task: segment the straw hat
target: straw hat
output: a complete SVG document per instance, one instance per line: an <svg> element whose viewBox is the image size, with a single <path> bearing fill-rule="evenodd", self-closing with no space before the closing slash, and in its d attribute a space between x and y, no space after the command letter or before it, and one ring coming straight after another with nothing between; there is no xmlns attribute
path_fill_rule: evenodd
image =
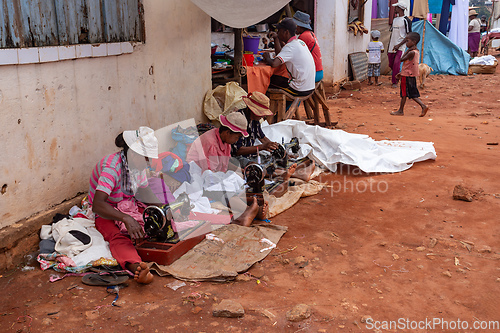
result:
<svg viewBox="0 0 500 333"><path fill-rule="evenodd" d="M469 10L469 16L475 16L473 15L477 16L479 14L473 9L471 10Z"/></svg>
<svg viewBox="0 0 500 333"><path fill-rule="evenodd" d="M260 92L256 91L257 92L250 93L246 96L241 97L250 110L257 116L272 116L273 112L269 109L270 101L268 97L264 94Z"/></svg>
<svg viewBox="0 0 500 333"><path fill-rule="evenodd" d="M146 157L153 158L158 158L158 141L154 134L154 130L148 127L142 126L137 130L129 130L123 132L123 136L124 140L129 148L138 154Z"/></svg>
<svg viewBox="0 0 500 333"><path fill-rule="evenodd" d="M231 129L233 132L237 132L242 133L243 137L248 137L249 135L246 129L247 129L248 123L246 118L242 113L238 112L233 112L226 115L227 116L221 115L219 116L219 120L222 125L227 127Z"/></svg>

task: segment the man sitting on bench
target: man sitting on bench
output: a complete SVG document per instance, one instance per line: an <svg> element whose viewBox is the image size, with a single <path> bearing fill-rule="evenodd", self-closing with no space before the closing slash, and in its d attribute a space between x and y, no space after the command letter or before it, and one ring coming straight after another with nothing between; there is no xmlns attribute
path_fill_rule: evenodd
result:
<svg viewBox="0 0 500 333"><path fill-rule="evenodd" d="M296 22L291 18L284 18L277 26L278 32L271 32L269 37L274 39L276 57L274 58L267 52L263 54L265 62L272 67L277 67L284 64L291 76L291 79L280 76L272 75L269 87L280 88L295 96L306 96L312 93L315 88L315 81L316 69L313 57L306 44L301 40L296 37Z"/></svg>

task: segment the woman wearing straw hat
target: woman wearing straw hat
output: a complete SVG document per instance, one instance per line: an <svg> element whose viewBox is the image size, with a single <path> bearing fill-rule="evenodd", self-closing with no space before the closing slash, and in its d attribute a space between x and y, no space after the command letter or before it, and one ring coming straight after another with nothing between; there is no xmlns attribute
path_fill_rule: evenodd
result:
<svg viewBox="0 0 500 333"><path fill-rule="evenodd" d="M226 115L220 115L219 120L222 126L210 130L203 134L194 141L190 148L186 158L187 162L195 162L203 171L210 170L214 172L224 172L237 167L230 164L231 152L231 145L235 143L242 137L248 137L247 126L247 120L243 114L238 112L233 112ZM267 215L267 202L260 209L256 198L253 198L253 202L248 207L246 201L234 197L230 199L230 206L233 213L233 223L245 226L249 226L260 212L260 218L265 218Z"/></svg>
<svg viewBox="0 0 500 333"><path fill-rule="evenodd" d="M242 137L235 143L232 146L231 152L232 156L237 157L241 156L246 157L253 155L262 150L272 151L278 148L278 144L272 141L266 137L261 128L260 119L273 115L273 112L269 109L270 101L268 97L264 94L256 91L257 92L250 93L242 98L247 106L245 109L238 110L238 112L244 115L248 124L247 128L248 136L246 137ZM260 141L261 145L255 145L256 140Z"/></svg>
<svg viewBox="0 0 500 333"><path fill-rule="evenodd" d="M148 127L140 127L140 130L125 131L116 137L115 141L116 147L123 148L119 152L105 156L95 167L90 178L89 196L89 202L95 215L95 226L109 244L112 255L124 269L134 272L134 278L137 282L145 284L150 283L153 278L148 267L141 259L136 250L132 240L141 240L145 234L143 227L137 219L140 214L124 213L119 210L120 204L126 201L130 201L137 205L135 198L138 188L147 184L147 178L145 174L145 168L140 167L146 165L147 158L158 158L158 143L153 130ZM118 226L125 226L126 233L122 232Z"/></svg>
<svg viewBox="0 0 500 333"><path fill-rule="evenodd" d="M473 8L469 12L469 17L471 20L468 27L468 52L472 57L476 57L478 53L480 40L481 21L477 18L478 14Z"/></svg>

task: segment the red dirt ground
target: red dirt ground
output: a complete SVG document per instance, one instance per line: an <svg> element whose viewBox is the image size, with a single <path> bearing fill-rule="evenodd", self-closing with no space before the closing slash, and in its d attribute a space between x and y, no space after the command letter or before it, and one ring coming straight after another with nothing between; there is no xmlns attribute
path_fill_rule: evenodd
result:
<svg viewBox="0 0 500 333"><path fill-rule="evenodd" d="M353 168L342 167L336 174L321 175L320 180L331 185L318 195L302 199L297 205L271 220L276 224L289 226L289 230L269 256L248 270L256 278L246 282L189 284L175 291L164 286L175 279L156 277L150 286L142 286L132 283L120 292L119 307L111 307L112 296L108 297L104 288L84 286L76 276L53 283L48 282L50 271L4 272L0 284L3 293L0 303L0 326L4 332L85 332L97 330L107 332L338 332L370 332L361 321L361 316L370 315L380 326L385 321L420 321L445 320L452 329L437 325L435 331L471 332L482 331L472 327L475 321L500 321L500 231L499 146L487 144L500 141L499 74L467 76L433 76L428 79L426 89L421 91L423 101L431 107L427 117L418 118L420 111L413 101L408 101L404 117L389 116L399 105L399 89L392 89L385 76L381 87L362 85L361 91L342 91L338 97L329 100L332 116L345 131L367 134L377 139L433 141L438 155L436 160L417 163L407 171L396 174L366 175ZM240 319L212 317L212 305L223 299L235 299L243 305L246 314ZM312 312L311 318L295 323L286 320L286 312L299 303L310 305ZM452 200L453 189L459 183L481 192L473 202ZM432 331L429 326L419 330L411 327L393 327L382 332ZM300 256L306 257L307 265L301 269L293 260ZM192 292L202 297L185 301ZM438 241L434 248L430 246L432 237ZM454 326L457 320L461 321L460 327Z"/></svg>

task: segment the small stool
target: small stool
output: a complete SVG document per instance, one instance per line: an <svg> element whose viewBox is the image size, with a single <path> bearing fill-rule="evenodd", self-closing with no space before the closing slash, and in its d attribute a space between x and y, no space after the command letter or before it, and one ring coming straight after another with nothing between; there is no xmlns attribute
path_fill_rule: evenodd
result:
<svg viewBox="0 0 500 333"><path fill-rule="evenodd" d="M270 124L274 122L274 118L276 115L276 122L278 122L289 119L295 114L296 118L300 120L300 117L298 113L298 107L300 102L309 100L314 94L314 92L308 95L304 96L295 96L281 89L270 88L267 92L268 92L270 100L270 109L275 114L272 116L268 116L267 120ZM286 101L293 101L287 112L286 108Z"/></svg>
<svg viewBox="0 0 500 333"><path fill-rule="evenodd" d="M326 102L326 97L323 83L324 82L320 81L315 84L315 89L310 99L305 102L304 106L308 119L314 119L314 124L317 125L319 124L319 105L321 104L323 111L326 126L331 126L331 121L329 113L329 108Z"/></svg>

